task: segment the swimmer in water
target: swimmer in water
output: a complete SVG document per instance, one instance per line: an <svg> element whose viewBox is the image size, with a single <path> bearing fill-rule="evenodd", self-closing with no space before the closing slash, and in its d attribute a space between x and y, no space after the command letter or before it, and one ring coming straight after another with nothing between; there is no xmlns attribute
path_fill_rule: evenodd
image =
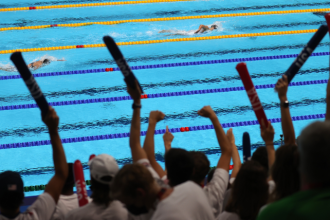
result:
<svg viewBox="0 0 330 220"><path fill-rule="evenodd" d="M195 34L202 33L206 31L213 31L213 30L218 28L218 26L216 25L211 25L211 28L207 27L209 26L204 25L200 25L199 28L195 33Z"/></svg>
<svg viewBox="0 0 330 220"><path fill-rule="evenodd" d="M28 63L28 68L30 68L34 70L36 70L43 66L47 65L51 63L51 60L49 59L43 59L45 60L41 60L33 62L29 64ZM56 60L59 61L66 61L63 59L59 59L61 60Z"/></svg>
<svg viewBox="0 0 330 220"><path fill-rule="evenodd" d="M218 28L218 26L216 25L211 25L210 29L208 26L204 25L200 25L198 30L193 33L195 34L202 33L206 31L212 31ZM171 35L183 35L185 34L179 33L174 33L173 34L173 30L163 30L158 33L172 33ZM171 36L169 35L164 35L167 36Z"/></svg>

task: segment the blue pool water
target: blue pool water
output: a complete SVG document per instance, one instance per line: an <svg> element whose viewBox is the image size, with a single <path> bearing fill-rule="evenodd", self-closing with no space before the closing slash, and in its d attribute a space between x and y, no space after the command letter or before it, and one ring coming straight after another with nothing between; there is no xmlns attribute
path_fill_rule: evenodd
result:
<svg viewBox="0 0 330 220"><path fill-rule="evenodd" d="M0 50L40 47L90 44L101 43L103 35L111 35L118 42L165 39L187 37L201 24L209 25L218 23L219 29L198 36L212 36L232 34L314 29L325 23L322 13L292 14L202 19L133 23L128 23L117 25L94 25L74 28L70 27L29 30L4 31L0 33L1 43ZM225 0L217 1L200 1L128 5L7 12L0 12L0 28L6 27L133 19L204 15L227 13L258 12L280 10L290 10L324 8L328 7L330 1L287 0L261 1ZM314 34L302 34L168 43L126 46L120 48L131 66L252 57L297 54ZM147 118L151 110L160 110L166 114L166 119L157 125L157 129L186 127L212 124L209 120L199 117L196 112L205 105L211 105L222 123L256 120L245 91L234 91L224 93L215 93L148 99L142 101L142 131L147 130ZM139 70L134 71L144 89L145 93L150 94L243 86L235 68L237 62L216 64ZM131 101L119 101L76 105L58 106L54 107L60 117L60 138L68 138L129 132L131 113ZM49 102L125 96L126 93L122 75L117 71L74 75L40 77L36 79ZM0 150L1 171L10 169L20 172L26 186L46 184L53 174L51 145ZM106 48L87 48L79 49L22 53L27 63L46 57L53 59L65 58L66 62L54 62L32 73L40 73L117 67ZM36 108L28 109L0 111L0 143L5 144L44 140L48 140L47 131L40 118L40 111ZM131 159L127 137L117 139L103 140L64 144L67 160L73 163L77 158L86 163L90 154L108 153L114 156L121 165ZM325 92L326 84L310 85L290 87L288 94L292 116L325 113ZM219 157L219 147L213 130L176 133L172 147L180 147L189 150L203 150L211 161L211 165L215 166ZM255 85L274 84L292 62L294 58L246 62ZM0 80L0 106L27 104L35 103L21 79ZM328 79L329 56L315 56L310 58L293 81L299 81ZM266 112L268 118L280 118L277 94L270 88L257 90ZM95 2L109 2L104 0L94 1L71 0L32 2L27 0L13 0L0 3L0 8ZM241 146L243 132L250 132L252 145L262 144L258 125L234 127L236 145ZM161 156L164 152L162 135L155 135L155 151ZM10 54L0 55L0 67L12 70L12 64L9 59ZM294 121L296 135L313 120ZM315 52L329 52L329 39L327 35ZM276 132L275 141L279 141L282 132L280 123L273 123ZM17 75L17 72L0 71L0 76ZM166 33L158 33L162 30L170 30L170 35ZM89 180L89 172L85 169L85 178ZM41 191L27 193L27 195L39 194Z"/></svg>

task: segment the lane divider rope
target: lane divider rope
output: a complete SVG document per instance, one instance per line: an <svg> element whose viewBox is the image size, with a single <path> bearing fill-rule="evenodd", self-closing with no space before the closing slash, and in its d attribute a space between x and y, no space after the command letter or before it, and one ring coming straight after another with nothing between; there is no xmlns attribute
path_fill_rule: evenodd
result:
<svg viewBox="0 0 330 220"><path fill-rule="evenodd" d="M102 6L117 5L136 4L154 3L171 2L191 1L193 0L144 0L142 1L124 1L114 2L94 3L76 4L60 5L40 6L27 7L7 8L0 8L0 12L14 11L29 10L51 9L65 8L84 7Z"/></svg>
<svg viewBox="0 0 330 220"><path fill-rule="evenodd" d="M178 38L171 39L153 40L141 41L125 42L121 42L115 43L119 46L130 45L152 44L159 43L176 42L187 41L210 40L219 39L232 38L253 37L264 36L285 35L298 34L313 33L317 31L319 29L309 29L307 30L284 31L272 32L254 33L242 34L224 35L204 37L200 37ZM2 50L1 49L0 54L4 54L16 52L26 52L45 51L62 50L67 49L90 48L106 47L105 46L105 44L90 44L88 45L83 45L61 46L50 47L34 48L22 49L6 50Z"/></svg>
<svg viewBox="0 0 330 220"><path fill-rule="evenodd" d="M238 87L233 87L225 88L211 89L197 90L177 92L158 93L154 94L145 94L141 95L141 99L154 98L171 97L176 96L195 95L199 94L216 93L226 92L239 91L245 90L246 89L242 86ZM94 99L90 99L76 100L66 101L50 102L49 105L54 106L63 106L83 104L98 103L111 102L120 101L131 100L131 96L121 96L117 97L99 98ZM0 106L0 111L11 110L25 109L38 108L37 104L32 104L13 105L7 106ZM302 86L306 85L325 84L329 81L325 79L326 80L299 81L301 82L291 82L288 86ZM255 89L262 89L275 88L275 84L266 84L262 85L255 85Z"/></svg>
<svg viewBox="0 0 330 220"><path fill-rule="evenodd" d="M101 135L81 137L71 138L67 138L61 139L62 143L72 143L92 141L111 139L124 138L129 137L130 133L116 133L118 134L113 134ZM41 141L35 141L18 143L6 144L0 144L0 150L3 149L19 148L26 147L49 145L51 144L50 140L45 140ZM188 127L174 128L168 129L173 133L180 132L184 132L204 130L214 129L214 125L202 125L200 126L194 126ZM224 128L238 127L245 126L257 125L259 124L258 120L252 120L250 121L245 121L229 123L223 123L222 126ZM296 116L292 117L293 122L294 121L309 120L325 118L325 114L313 114L311 115ZM281 118L274 118L268 120L272 123L277 123L281 122ZM155 134L163 134L167 131L164 129L158 129L160 130L155 130ZM147 131L141 131L141 136L145 136Z"/></svg>
<svg viewBox="0 0 330 220"><path fill-rule="evenodd" d="M289 54L287 55L264 56L259 57L239 58L228 59L210 60L203 61L183 62L174 63L160 64L147 65L135 66L131 66L131 70L135 70L150 69L161 68L180 67L184 66L201 65L213 64L224 63L243 62L254 61L266 60L281 59L294 58L298 56L298 54ZM60 72L40 73L33 74L34 77L46 77L50 76L71 75L81 74L94 73L105 72L120 71L119 67L112 67L108 68L93 69L83 70L64 71ZM0 80L18 79L22 77L19 75L8 75L4 76L0 76ZM312 53L311 56L325 56L330 55L330 52L320 52L316 53Z"/></svg>
<svg viewBox="0 0 330 220"><path fill-rule="evenodd" d="M214 18L228 17L247 16L269 15L278 14L304 13L317 12L326 12L330 11L330 8L323 8L319 9L295 10L278 11L258 12L242 13L224 14L208 15L192 16L172 17L158 18L137 19L123 20L114 21L92 22L76 23L64 24L60 24L40 25L30 26L14 27L10 27L0 28L0 31L16 30L37 29L49 28L58 27L76 27L94 25L113 25L125 23L146 22L162 21L179 20L195 19Z"/></svg>

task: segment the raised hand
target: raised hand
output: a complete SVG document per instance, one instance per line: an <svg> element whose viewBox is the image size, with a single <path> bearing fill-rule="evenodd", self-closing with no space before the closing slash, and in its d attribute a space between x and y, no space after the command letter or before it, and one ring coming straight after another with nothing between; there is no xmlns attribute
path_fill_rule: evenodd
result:
<svg viewBox="0 0 330 220"><path fill-rule="evenodd" d="M166 126L166 131L163 136L163 137L165 148L166 153L169 149L171 149L171 144L174 138L173 134L170 132L168 126Z"/></svg>
<svg viewBox="0 0 330 220"><path fill-rule="evenodd" d="M49 130L49 132L58 132L59 118L55 110L50 106L49 105L49 110L46 116L42 118L42 121L45 123Z"/></svg>
<svg viewBox="0 0 330 220"><path fill-rule="evenodd" d="M233 129L231 128L227 130L226 136L228 140L233 147L233 144L236 148L235 143L235 138L233 134Z"/></svg>
<svg viewBox="0 0 330 220"><path fill-rule="evenodd" d="M273 127L269 121L268 122L268 126L266 127L267 126L263 123L261 126L261 136L264 141L266 145L273 145L273 143L275 132Z"/></svg>
<svg viewBox="0 0 330 220"><path fill-rule="evenodd" d="M151 111L149 117L149 123L156 123L164 119L165 115L163 112L159 111Z"/></svg>
<svg viewBox="0 0 330 220"><path fill-rule="evenodd" d="M277 81L275 89L278 93L278 94L280 101L285 101L287 100L287 96L288 84L289 86L288 80L286 75L283 75L283 77Z"/></svg>
<svg viewBox="0 0 330 220"><path fill-rule="evenodd" d="M209 106L205 106L197 112L200 116L208 118L210 118L210 119L215 116L216 118L216 115L212 108Z"/></svg>
<svg viewBox="0 0 330 220"><path fill-rule="evenodd" d="M140 104L141 94L142 94L137 80L135 82L135 89L131 88L126 81L125 79L125 82L127 86L127 91L131 97L134 101L135 104Z"/></svg>

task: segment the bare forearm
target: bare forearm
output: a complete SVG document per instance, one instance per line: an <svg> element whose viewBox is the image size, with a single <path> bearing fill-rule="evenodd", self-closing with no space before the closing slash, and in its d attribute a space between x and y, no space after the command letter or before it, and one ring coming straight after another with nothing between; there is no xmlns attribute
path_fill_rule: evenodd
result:
<svg viewBox="0 0 330 220"><path fill-rule="evenodd" d="M130 137L130 147L131 149L133 162L135 162L143 158L147 158L147 156L144 151L141 147L140 142L140 108L136 108L133 112L133 116L131 124Z"/></svg>
<svg viewBox="0 0 330 220"><path fill-rule="evenodd" d="M295 144L295 134L293 125L290 113L289 107L286 108L281 106L281 121L282 129L284 137L284 143L287 144ZM280 99L281 103L282 103L288 99L285 97L283 97Z"/></svg>
<svg viewBox="0 0 330 220"><path fill-rule="evenodd" d="M147 154L149 160L155 160L154 149L154 135L156 126L156 122L149 121L149 124L146 136L143 147L144 150Z"/></svg>
<svg viewBox="0 0 330 220"><path fill-rule="evenodd" d="M216 134L219 145L222 153L227 153L229 152L231 156L232 151L231 146L220 123L217 117L218 116L214 116L210 118L214 127Z"/></svg>
<svg viewBox="0 0 330 220"><path fill-rule="evenodd" d="M238 172L239 172L241 166L241 162L238 151L236 145L232 143L232 149L233 147L232 154L232 158L234 166L231 176L232 177L236 177Z"/></svg>
<svg viewBox="0 0 330 220"><path fill-rule="evenodd" d="M219 145L221 150L221 156L218 162L217 167L217 168L221 168L226 170L229 171L229 166L232 154L232 149L230 144L220 123L216 115L210 118L214 127Z"/></svg>
<svg viewBox="0 0 330 220"><path fill-rule="evenodd" d="M52 145L53 153L53 158L55 170L55 175L59 177L65 181L67 177L68 173L68 168L65 154L60 137L57 131L56 132L54 131L55 132L50 132L50 137Z"/></svg>

